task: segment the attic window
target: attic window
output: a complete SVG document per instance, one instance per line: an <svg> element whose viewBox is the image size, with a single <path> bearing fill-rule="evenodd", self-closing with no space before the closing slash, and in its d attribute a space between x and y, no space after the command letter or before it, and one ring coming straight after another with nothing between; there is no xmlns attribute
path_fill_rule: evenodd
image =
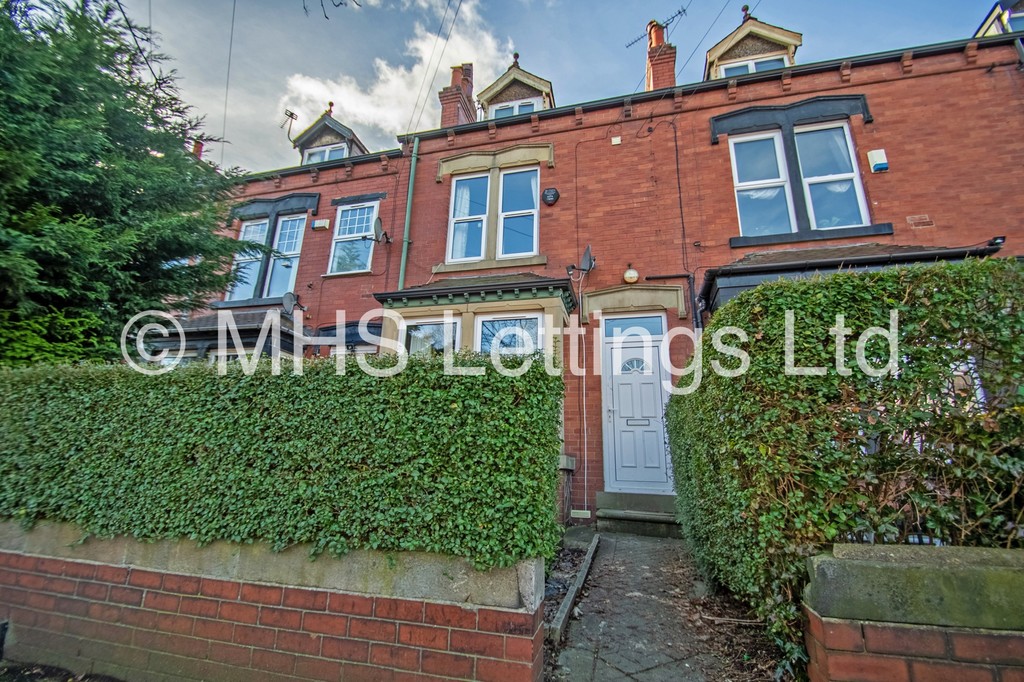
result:
<svg viewBox="0 0 1024 682"><path fill-rule="evenodd" d="M494 119L504 118L522 114L531 113L542 108L542 103L540 97L531 98L494 104L488 107L489 118Z"/></svg>
<svg viewBox="0 0 1024 682"><path fill-rule="evenodd" d="M347 156L347 143L341 143L338 144L309 148L303 152L303 164L313 164L325 161L341 159Z"/></svg>
<svg viewBox="0 0 1024 682"><path fill-rule="evenodd" d="M1010 15L1007 20L1007 25L1010 31L1013 32L1024 31L1024 12L1017 12Z"/></svg>
<svg viewBox="0 0 1024 682"><path fill-rule="evenodd" d="M729 78L753 73L785 68L787 64L785 57L781 56L759 59L755 59L732 63L725 65L720 65L721 77L725 78Z"/></svg>

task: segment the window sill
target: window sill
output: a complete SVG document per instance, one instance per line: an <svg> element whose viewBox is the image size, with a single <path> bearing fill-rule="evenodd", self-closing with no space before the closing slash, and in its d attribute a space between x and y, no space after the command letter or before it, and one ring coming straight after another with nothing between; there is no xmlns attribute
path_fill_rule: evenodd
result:
<svg viewBox="0 0 1024 682"><path fill-rule="evenodd" d="M328 279L341 278L362 275L369 274L373 271L369 270L364 270L360 271L356 271L337 273L326 273L321 275L321 279Z"/></svg>
<svg viewBox="0 0 1024 682"><path fill-rule="evenodd" d="M445 273L514 267L541 265L547 265L547 257L543 255L535 255L526 257L483 260L470 262L448 263L438 264L432 267L432 274Z"/></svg>
<svg viewBox="0 0 1024 682"><path fill-rule="evenodd" d="M861 237L893 234L893 223L880 223L871 225L852 227L802 231L786 234L742 237L730 237L729 244L731 248L792 243Z"/></svg>
<svg viewBox="0 0 1024 682"><path fill-rule="evenodd" d="M211 309L235 308L261 306L274 306L282 304L282 297L273 297L269 298L259 298L243 299L227 301L218 301L211 303Z"/></svg>

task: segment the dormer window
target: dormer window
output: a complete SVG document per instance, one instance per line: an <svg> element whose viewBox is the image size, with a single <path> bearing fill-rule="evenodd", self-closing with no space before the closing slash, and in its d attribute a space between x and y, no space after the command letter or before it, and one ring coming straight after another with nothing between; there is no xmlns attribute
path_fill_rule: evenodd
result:
<svg viewBox="0 0 1024 682"><path fill-rule="evenodd" d="M728 78L745 75L753 73L785 68L788 64L786 58L782 56L764 58L747 60L726 64L720 64L721 77Z"/></svg>
<svg viewBox="0 0 1024 682"><path fill-rule="evenodd" d="M531 98L493 104L489 107L488 114L488 118L493 119L497 119L509 117L517 115L530 113L543 108L542 97Z"/></svg>
<svg viewBox="0 0 1024 682"><path fill-rule="evenodd" d="M303 156L303 165L319 163L324 161L335 160L345 158L348 154L348 146L344 143L330 145L310 148L305 150Z"/></svg>

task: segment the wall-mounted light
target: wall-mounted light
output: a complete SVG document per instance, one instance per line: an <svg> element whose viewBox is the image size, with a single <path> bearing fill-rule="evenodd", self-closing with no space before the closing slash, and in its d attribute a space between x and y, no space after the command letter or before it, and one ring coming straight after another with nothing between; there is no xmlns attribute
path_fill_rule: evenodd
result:
<svg viewBox="0 0 1024 682"><path fill-rule="evenodd" d="M628 284L632 284L637 282L639 278L639 272L633 268L631 262L623 275L623 280Z"/></svg>

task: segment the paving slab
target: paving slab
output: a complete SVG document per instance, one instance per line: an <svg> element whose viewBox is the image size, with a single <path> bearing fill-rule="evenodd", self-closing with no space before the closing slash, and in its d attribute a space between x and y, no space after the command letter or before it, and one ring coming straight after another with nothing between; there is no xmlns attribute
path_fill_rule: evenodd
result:
<svg viewBox="0 0 1024 682"><path fill-rule="evenodd" d="M706 589L697 578L684 543L679 539L646 537L603 532L583 595L578 604L579 616L570 621L565 644L556 661L553 679L568 682L598 682L628 680L643 682L720 682L725 665L706 645L707 634L691 625L684 612L689 598L702 596Z"/></svg>

